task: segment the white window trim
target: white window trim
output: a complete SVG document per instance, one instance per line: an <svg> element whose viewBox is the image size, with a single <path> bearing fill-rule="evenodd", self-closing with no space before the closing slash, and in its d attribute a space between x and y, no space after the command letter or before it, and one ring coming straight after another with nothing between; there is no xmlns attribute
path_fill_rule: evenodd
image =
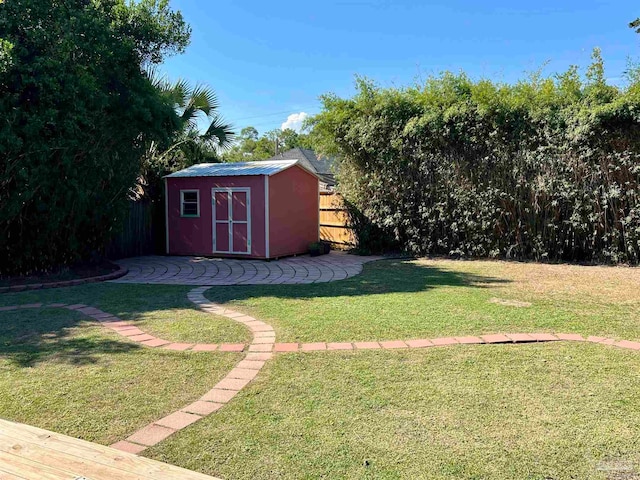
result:
<svg viewBox="0 0 640 480"><path fill-rule="evenodd" d="M180 216L184 218L200 218L200 199L199 190L189 189L187 190L180 190ZM184 193L196 193L197 197L196 205L197 209L197 214L184 214Z"/></svg>

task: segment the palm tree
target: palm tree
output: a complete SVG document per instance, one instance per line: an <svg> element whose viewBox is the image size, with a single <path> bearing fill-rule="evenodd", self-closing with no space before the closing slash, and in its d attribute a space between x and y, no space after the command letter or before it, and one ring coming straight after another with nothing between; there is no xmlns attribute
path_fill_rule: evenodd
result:
<svg viewBox="0 0 640 480"><path fill-rule="evenodd" d="M231 147L234 137L232 126L224 122L218 111L220 105L214 91L210 88L200 84L192 86L184 79L171 84L166 78L158 76L155 70L148 73L150 81L166 102L174 108L178 117L178 127L174 136L169 144L161 145L156 142L151 142L147 149L137 187L132 193L134 197L158 198L161 187L161 178L165 175L197 163L208 162L219 162L219 154ZM203 132L200 127L203 123L208 124Z"/></svg>
<svg viewBox="0 0 640 480"><path fill-rule="evenodd" d="M204 85L198 84L193 87L185 80L179 80L173 84L169 83L166 79L156 79L152 78L152 82L158 90L177 111L183 132L199 131L199 120L204 120L209 122L207 129L197 137L201 142L206 143L217 149L227 149L233 141L234 134L231 125L225 123L218 112L219 104L216 94L212 89Z"/></svg>
<svg viewBox="0 0 640 480"><path fill-rule="evenodd" d="M193 87L185 80L181 79L172 84L165 78L159 78L156 73L152 71L150 77L152 83L169 104L173 106L178 114L180 127L176 141L168 150L173 150L183 143L198 142L217 151L228 149L233 142L234 134L231 125L226 124L218 112L220 106L215 92L210 88L199 83ZM200 125L203 121L208 123L206 130L198 134L200 130Z"/></svg>

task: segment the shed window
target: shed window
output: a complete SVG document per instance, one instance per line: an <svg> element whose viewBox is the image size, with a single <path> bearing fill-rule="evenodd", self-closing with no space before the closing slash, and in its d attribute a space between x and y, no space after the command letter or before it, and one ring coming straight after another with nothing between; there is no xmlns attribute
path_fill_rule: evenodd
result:
<svg viewBox="0 0 640 480"><path fill-rule="evenodd" d="M199 190L181 190L181 217L199 217Z"/></svg>

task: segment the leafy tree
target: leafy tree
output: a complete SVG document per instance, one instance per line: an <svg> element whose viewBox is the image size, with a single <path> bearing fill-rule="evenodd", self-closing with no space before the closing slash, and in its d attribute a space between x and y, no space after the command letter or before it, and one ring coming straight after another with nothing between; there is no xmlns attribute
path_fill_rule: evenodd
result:
<svg viewBox="0 0 640 480"><path fill-rule="evenodd" d="M640 18L639 18L635 20L631 22L630 21L629 27L633 29L638 33L640 33Z"/></svg>
<svg viewBox="0 0 640 480"><path fill-rule="evenodd" d="M278 136L279 145L282 150L287 150L298 147L300 143L300 135L295 130L291 129L285 129L280 132Z"/></svg>
<svg viewBox="0 0 640 480"><path fill-rule="evenodd" d="M248 142L251 141L257 141L259 138L259 134L258 130L251 126L242 129L241 132L240 136L240 140Z"/></svg>
<svg viewBox="0 0 640 480"><path fill-rule="evenodd" d="M303 128L303 132L299 133L292 129L286 129L276 133L277 135L279 143L279 150L284 151L296 148L313 149L313 131L309 128Z"/></svg>
<svg viewBox="0 0 640 480"><path fill-rule="evenodd" d="M257 130L253 127L249 126L242 129L236 143L226 152L222 156L223 160L227 162L239 162L261 160L269 158L275 155L275 131L269 132L267 134L260 136Z"/></svg>
<svg viewBox="0 0 640 480"><path fill-rule="evenodd" d="M606 84L600 51L594 51L594 60L583 80L574 66L566 73L545 79L538 73L513 85L471 80L467 75L447 73L427 80L424 84L401 89L384 89L365 79L357 79L357 94L348 100L325 94L322 112L310 121L321 152L339 156L339 186L353 212L352 219L363 250L398 248L414 253L528 259L640 263L640 84L638 80L622 90Z"/></svg>
<svg viewBox="0 0 640 480"><path fill-rule="evenodd" d="M135 2L120 0L6 0L0 3L0 214L0 273L27 273L77 261L98 252L109 239L125 210L128 192L140 172L141 159L150 142L168 143L181 123L173 108L153 86L143 67L158 64L166 55L182 52L188 43L191 32L179 13L171 10L167 0L142 0Z"/></svg>
<svg viewBox="0 0 640 480"><path fill-rule="evenodd" d="M270 158L276 155L276 142L280 153L297 147L313 149L310 139L310 134L297 132L292 129L278 130L271 130L260 136L257 130L253 127L249 126L242 129L237 142L228 152L223 155L224 161L232 162L262 160Z"/></svg>

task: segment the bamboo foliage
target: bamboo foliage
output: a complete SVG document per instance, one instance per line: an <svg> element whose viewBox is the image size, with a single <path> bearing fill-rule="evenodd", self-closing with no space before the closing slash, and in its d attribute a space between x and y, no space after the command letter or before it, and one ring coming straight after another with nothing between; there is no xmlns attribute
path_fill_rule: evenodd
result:
<svg viewBox="0 0 640 480"><path fill-rule="evenodd" d="M361 248L370 251L398 248L417 254L437 254L559 261L639 262L640 250L640 83L631 80L624 89L606 85L602 61L597 50L584 80L575 68L549 79L537 75L513 85L471 80L465 75L444 74L419 85L402 89L383 89L365 80L358 80L358 94L349 100L325 95L323 112L312 121L325 151L340 157L340 188L351 208L352 220Z"/></svg>

